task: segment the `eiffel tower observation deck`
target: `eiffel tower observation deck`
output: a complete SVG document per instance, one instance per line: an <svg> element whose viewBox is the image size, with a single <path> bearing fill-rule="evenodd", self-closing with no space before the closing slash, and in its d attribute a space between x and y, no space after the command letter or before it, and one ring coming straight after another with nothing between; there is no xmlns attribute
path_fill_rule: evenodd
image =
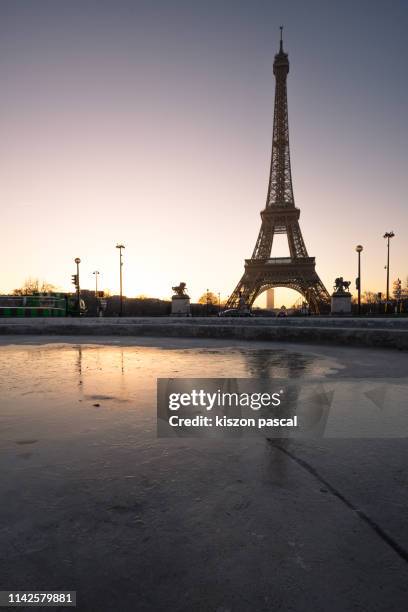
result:
<svg viewBox="0 0 408 612"><path fill-rule="evenodd" d="M287 76L289 72L288 54L284 52L281 26L280 46L274 60L273 71L276 81L271 162L268 188L265 208L261 212L261 227L251 258L245 260L245 272L226 304L226 308L251 307L256 298L265 290L276 287L284 287L294 289L302 295L308 304L311 312L318 314L328 309L330 297L315 269L315 257L309 257L299 224L300 210L295 205L292 180L290 155L287 93ZM290 257L271 257L274 234L287 234Z"/></svg>

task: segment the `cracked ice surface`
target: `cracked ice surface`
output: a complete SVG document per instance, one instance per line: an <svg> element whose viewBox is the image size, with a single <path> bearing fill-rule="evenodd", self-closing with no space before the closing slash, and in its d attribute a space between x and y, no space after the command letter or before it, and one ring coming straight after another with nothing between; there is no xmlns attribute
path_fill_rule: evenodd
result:
<svg viewBox="0 0 408 612"><path fill-rule="evenodd" d="M287 448L300 464L265 439L156 439L156 377L282 377L323 381L383 379L405 384L408 371L408 354L388 351L209 340L81 338L15 340L8 336L0 345L0 446L2 461L0 521L2 589L77 589L79 610L342 610L400 611L406 608L408 566L402 555L408 548L407 506L408 498L408 443L404 438L391 440L330 439L291 441ZM371 526L332 492L336 491L371 520ZM388 382L370 400L380 411ZM390 543L378 535L373 525L390 538Z"/></svg>

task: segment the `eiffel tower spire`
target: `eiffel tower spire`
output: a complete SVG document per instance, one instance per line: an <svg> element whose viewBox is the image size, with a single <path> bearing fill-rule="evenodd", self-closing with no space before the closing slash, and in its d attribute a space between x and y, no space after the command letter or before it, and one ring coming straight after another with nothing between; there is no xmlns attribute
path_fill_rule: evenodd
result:
<svg viewBox="0 0 408 612"><path fill-rule="evenodd" d="M273 67L276 82L271 162L266 205L261 212L261 227L251 259L246 259L244 274L228 301L226 307L231 308L240 306L243 302L250 308L258 295L270 287L286 287L294 289L304 296L312 312L318 313L323 309L327 309L330 297L327 291L315 270L315 258L309 257L299 225L300 210L295 205L293 193L290 158L287 93L287 76L289 72L289 63L288 56L283 49L282 27L281 26L279 52L275 55ZM287 234L290 257L282 258L271 258L274 234Z"/></svg>
<svg viewBox="0 0 408 612"><path fill-rule="evenodd" d="M295 205L293 191L290 158L288 116L287 89L287 76L289 72L289 65L288 54L283 51L282 27L281 26L280 47L274 59L273 70L276 79L272 147L269 182L265 209L261 212L262 224L251 259L260 259L264 260L270 257L275 234L286 233L291 257L292 259L308 257L307 251L298 222L301 211Z"/></svg>
<svg viewBox="0 0 408 612"><path fill-rule="evenodd" d="M283 51L282 26L281 27L280 48L274 59L273 70L276 80L273 133L271 161L269 183L266 206L287 207L294 207L294 201L291 171L289 143L288 111L287 96L287 76L289 72L289 64L288 55Z"/></svg>

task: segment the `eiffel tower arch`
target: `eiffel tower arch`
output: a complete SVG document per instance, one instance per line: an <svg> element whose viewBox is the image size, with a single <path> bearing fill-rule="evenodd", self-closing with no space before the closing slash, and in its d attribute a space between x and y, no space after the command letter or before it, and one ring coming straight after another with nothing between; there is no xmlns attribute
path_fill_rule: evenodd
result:
<svg viewBox="0 0 408 612"><path fill-rule="evenodd" d="M274 59L273 70L276 81L272 149L269 183L265 209L261 211L261 226L252 257L246 260L244 274L226 303L226 309L240 307L244 301L247 307L251 307L257 297L268 288L283 287L293 289L303 295L313 313L318 314L329 309L330 297L315 269L315 258L309 256L302 235L299 223L300 209L295 207L291 171L289 139L287 92L287 77L289 70L288 56L283 50L282 31L281 27L280 48ZM286 234L289 248L289 257L270 258L275 234Z"/></svg>

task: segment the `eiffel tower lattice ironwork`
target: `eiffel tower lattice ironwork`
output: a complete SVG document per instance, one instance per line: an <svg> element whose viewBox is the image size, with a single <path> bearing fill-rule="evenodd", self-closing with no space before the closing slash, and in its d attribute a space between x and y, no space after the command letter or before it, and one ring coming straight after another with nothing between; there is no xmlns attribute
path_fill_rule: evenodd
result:
<svg viewBox="0 0 408 612"><path fill-rule="evenodd" d="M265 209L261 213L261 227L251 259L245 260L245 271L236 288L227 301L226 309L246 306L251 307L257 296L268 288L279 287L291 288L302 294L309 305L310 311L317 314L328 309L330 297L315 269L315 258L308 255L299 224L300 209L295 207L291 173L289 141L287 93L286 81L289 70L288 55L283 51L282 32L281 28L280 48L274 59L273 70L276 80L272 150L269 184ZM287 234L290 257L271 258L272 245L275 234Z"/></svg>

